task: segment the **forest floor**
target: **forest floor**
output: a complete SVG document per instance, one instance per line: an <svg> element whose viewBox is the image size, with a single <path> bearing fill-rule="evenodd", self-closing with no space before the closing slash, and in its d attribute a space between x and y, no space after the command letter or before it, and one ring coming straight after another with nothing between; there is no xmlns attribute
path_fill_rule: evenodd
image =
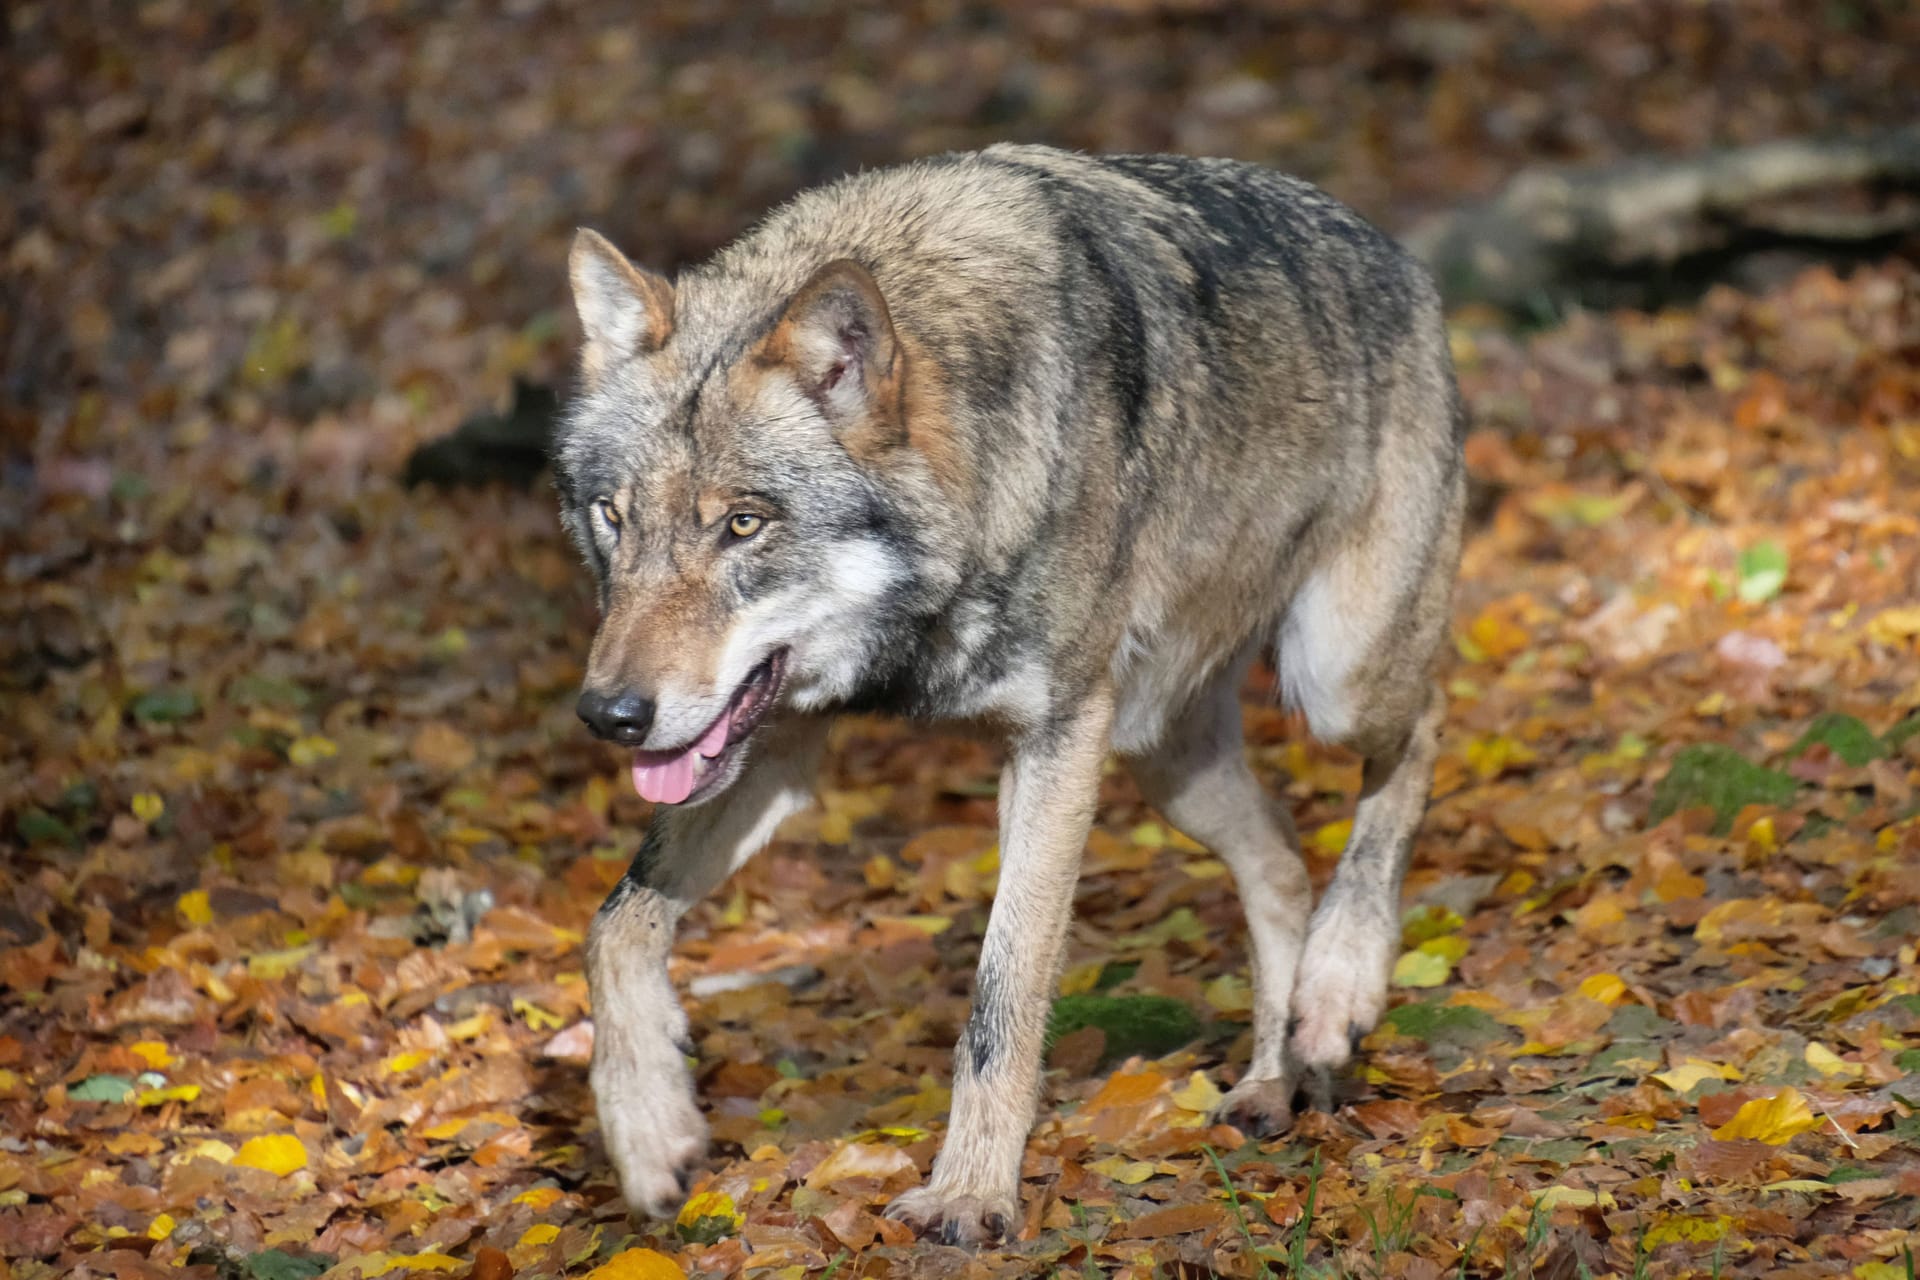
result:
<svg viewBox="0 0 1920 1280"><path fill-rule="evenodd" d="M561 263L571 225L591 220L662 266L705 251L791 186L852 163L1017 134L1088 146L1229 151L1299 168L1388 222L1487 188L1529 158L1598 159L1914 116L1914 15L1862 6L1796 7L1494 5L1372 22L1357 4L1244 21L1207 5L962 14L934 5L813 24L778 13L755 41L666 4L637 32L612 4L478 6L407 24L394 5L199 8L154 2L97 31L61 5L17 6L6 53L31 105L27 198L0 213L6 290L0 656L0 1254L12 1274L301 1280L317 1275L821 1275L1802 1276L1912 1277L1920 1206L1920 271L1903 260L1652 314L1572 314L1529 334L1473 311L1453 317L1477 502L1456 604L1442 760L1411 876L1393 1006L1327 1113L1261 1144L1206 1119L1249 1053L1246 931L1222 864L1164 827L1117 770L1103 788L1062 983L1063 1015L1094 1026L1056 1044L1028 1151L1019 1239L979 1254L913 1242L879 1208L925 1176L945 1122L949 1065L996 876L993 748L914 727L860 719L837 729L820 805L687 919L676 957L716 1144L678 1223L630 1226L602 1155L583 1063L592 1041L581 934L636 846L648 812L571 714L593 604L544 486L441 493L399 487L406 450L569 358ZM1254 767L1295 808L1317 883L1331 871L1359 788L1356 762L1312 743L1256 680L1244 711Z"/></svg>

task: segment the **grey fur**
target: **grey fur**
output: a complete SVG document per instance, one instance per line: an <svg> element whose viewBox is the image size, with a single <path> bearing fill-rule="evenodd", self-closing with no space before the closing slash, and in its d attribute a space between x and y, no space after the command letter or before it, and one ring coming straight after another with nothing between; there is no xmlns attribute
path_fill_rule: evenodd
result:
<svg viewBox="0 0 1920 1280"><path fill-rule="evenodd" d="M1432 680L1460 543L1462 420L1437 296L1423 270L1379 231L1311 185L1244 163L1164 157L1089 157L1042 148L1006 146L860 175L797 197L742 240L667 286L584 233L574 257L587 372L557 449L564 518L600 580L605 613L587 683L659 700L649 747L675 751L698 734L770 652L785 654L781 711L722 761L696 801L790 808L801 782L770 750L782 716L868 709L996 727L1011 745L1003 808L1003 875L982 958L983 999L962 1043L947 1146L928 1185L896 1201L896 1216L965 1241L1017 1219L1018 1165L1037 1084L1039 1045L1102 756L1110 747L1131 761L1151 801L1228 860L1250 903L1259 989L1254 1068L1229 1097L1229 1115L1261 1128L1285 1124L1295 1068L1338 1065L1382 1009L1400 880L1429 785L1439 704ZM1351 745L1370 761L1352 849L1314 923L1290 824L1267 804L1240 758L1235 688L1248 660L1271 648L1284 690L1318 736ZM608 918L634 920L746 856L766 814L737 815L721 848L694 847L669 811ZM629 1138L613 1154L635 1208L667 1212L661 1167L684 1158L689 1132L669 1144ZM645 1092L637 1053L595 1078L603 1115ZM601 1022L670 1026L653 981L646 996L601 1010ZM741 503L768 518L749 542L715 532ZM736 781L781 772L771 789Z"/></svg>

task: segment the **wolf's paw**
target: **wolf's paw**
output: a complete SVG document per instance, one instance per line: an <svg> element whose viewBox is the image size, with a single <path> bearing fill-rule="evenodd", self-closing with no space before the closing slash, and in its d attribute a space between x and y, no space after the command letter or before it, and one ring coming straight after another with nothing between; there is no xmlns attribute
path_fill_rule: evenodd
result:
<svg viewBox="0 0 1920 1280"><path fill-rule="evenodd" d="M1213 1114L1213 1122L1228 1124L1255 1140L1276 1137L1290 1128L1293 1120L1292 1101L1295 1087L1288 1079L1244 1079L1234 1086L1223 1098Z"/></svg>
<svg viewBox="0 0 1920 1280"><path fill-rule="evenodd" d="M596 1060L591 1076L605 1149L619 1177L622 1193L632 1215L655 1219L672 1217L684 1200L697 1162L706 1154L708 1128L699 1110L684 1061L674 1056L621 1058L608 1054Z"/></svg>
<svg viewBox="0 0 1920 1280"><path fill-rule="evenodd" d="M1017 1204L1012 1196L983 1196L949 1193L932 1186L924 1186L906 1192L894 1199L884 1211L887 1217L904 1223L921 1235L951 1245L973 1246L1001 1241L1007 1237L1017 1217Z"/></svg>
<svg viewBox="0 0 1920 1280"><path fill-rule="evenodd" d="M1341 1066L1353 1056L1361 1039L1377 1024L1386 1007L1389 974L1398 931L1390 923L1369 918L1364 913L1336 908L1313 921L1295 984L1292 1005L1296 1015L1291 1037L1291 1051L1304 1066L1323 1070Z"/></svg>

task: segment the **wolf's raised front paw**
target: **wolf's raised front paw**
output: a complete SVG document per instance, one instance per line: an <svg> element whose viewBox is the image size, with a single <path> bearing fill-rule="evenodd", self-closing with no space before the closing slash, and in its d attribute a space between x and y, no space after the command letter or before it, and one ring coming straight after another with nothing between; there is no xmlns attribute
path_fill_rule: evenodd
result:
<svg viewBox="0 0 1920 1280"><path fill-rule="evenodd" d="M650 1218L672 1217L684 1200L695 1166L707 1151L708 1129L699 1110L684 1060L669 1055L621 1055L606 1051L597 1056L590 1075L606 1152L618 1174L625 1201L633 1214Z"/></svg>
<svg viewBox="0 0 1920 1280"><path fill-rule="evenodd" d="M894 1199L884 1211L887 1217L905 1223L922 1236L951 1245L972 1246L1000 1241L1007 1237L1017 1217L1017 1206L1013 1196L982 1196L944 1192L933 1186L924 1186L906 1192Z"/></svg>
<svg viewBox="0 0 1920 1280"><path fill-rule="evenodd" d="M1275 1137L1291 1128L1293 1120L1292 1102L1295 1089L1291 1081L1284 1079L1245 1079L1236 1084L1222 1099L1213 1116L1215 1122L1228 1124L1255 1140Z"/></svg>
<svg viewBox="0 0 1920 1280"><path fill-rule="evenodd" d="M1291 1038L1292 1051L1304 1066L1323 1069L1337 1067L1351 1059L1361 1039L1377 1024L1386 1007L1389 974L1398 931L1390 921L1375 920L1364 913L1336 908L1315 918L1306 942L1292 1000L1296 1018Z"/></svg>

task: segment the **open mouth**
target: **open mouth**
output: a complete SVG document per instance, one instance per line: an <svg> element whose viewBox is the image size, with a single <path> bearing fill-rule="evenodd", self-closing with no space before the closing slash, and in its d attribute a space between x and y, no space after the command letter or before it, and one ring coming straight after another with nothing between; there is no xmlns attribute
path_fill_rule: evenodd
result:
<svg viewBox="0 0 1920 1280"><path fill-rule="evenodd" d="M775 703L784 673L786 649L775 651L740 683L723 711L692 745L674 751L634 751L632 771L635 790L644 799L657 804L679 804L717 782L728 772L726 765L734 759L739 746L757 727Z"/></svg>

